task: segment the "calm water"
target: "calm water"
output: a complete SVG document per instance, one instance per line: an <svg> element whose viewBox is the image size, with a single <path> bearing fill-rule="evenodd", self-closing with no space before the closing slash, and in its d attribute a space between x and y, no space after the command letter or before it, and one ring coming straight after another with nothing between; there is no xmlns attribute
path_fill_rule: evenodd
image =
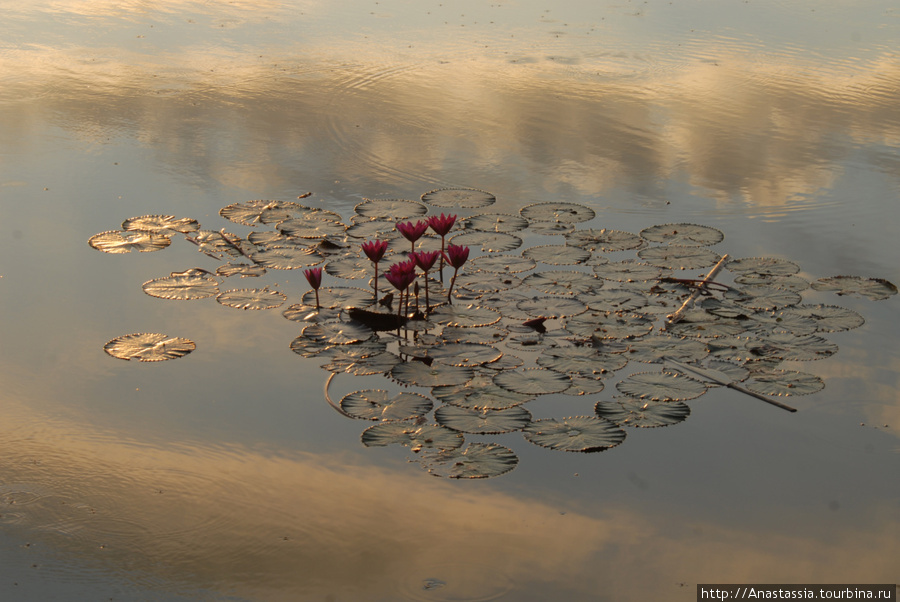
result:
<svg viewBox="0 0 900 602"><path fill-rule="evenodd" d="M825 390L789 401L800 410L793 415L731 391L713 391L693 403L689 420L663 429L630 429L626 444L598 455L546 451L513 434L492 437L520 456L516 470L495 479L460 481L430 477L400 449L363 447L359 434L367 424L337 415L324 401L325 370L288 350L300 327L277 311L237 311L210 300L167 302L142 293L141 283L189 268L219 265L180 239L160 253L106 255L88 247L86 239L137 215L168 214L197 219L205 229L248 232L217 215L224 205L256 199L297 200L349 216L362 198L409 199L442 187L475 187L498 196L490 212L513 213L535 201L587 204L598 216L583 226L636 232L655 224L689 222L720 228L726 237L714 250L736 257L772 256L796 261L807 279L846 274L900 281L896 233L900 184L900 12L894 2L418 2L393 0L341 2L124 2L0 0L0 229L0 357L0 595L3 599L418 600L693 600L697 582L893 583L899 581L900 533L900 365L898 303L808 292L805 301L851 307L867 319L862 327L828 336L841 350L831 358L789 366L824 378ZM117 361L102 352L106 341L131 332L160 332L196 340L198 350L183 359L155 364ZM589 415L596 398L612 399L612 384L591 399L555 396L528 404L535 416ZM247 286L275 286L296 303L308 287L298 271L272 272ZM361 388L397 387L381 377L338 377L332 397Z"/></svg>

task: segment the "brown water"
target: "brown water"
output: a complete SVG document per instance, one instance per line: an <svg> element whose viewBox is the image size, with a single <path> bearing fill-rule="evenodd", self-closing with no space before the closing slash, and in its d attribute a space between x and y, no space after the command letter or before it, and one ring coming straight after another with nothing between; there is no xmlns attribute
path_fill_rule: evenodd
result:
<svg viewBox="0 0 900 602"><path fill-rule="evenodd" d="M585 226L637 232L654 224L689 222L714 226L726 234L714 250L736 257L774 256L796 261L807 279L846 274L900 281L896 235L900 181L900 13L892 2L497 2L108 2L0 2L0 228L0 341L0 595L3 599L418 600L693 600L697 582L893 583L900 580L900 493L898 303L811 292L805 302L839 304L866 316L863 327L829 336L841 349L834 357L791 366L825 379L823 392L789 399L800 411L792 415L732 391L714 391L697 400L686 423L660 429L630 429L626 444L601 454L556 453L530 444L515 433L492 438L520 456L517 469L494 479L458 481L426 475L401 449L364 447L358 438L366 424L337 415L324 401L321 363L288 350L300 327L276 311L242 312L206 301L165 301L143 294L141 283L195 266L213 270L218 264L181 240L158 253L105 255L87 246L87 238L145 213L193 217L206 229L239 229L217 215L226 204L254 199L297 200L348 215L363 198L413 198L438 187L475 187L498 196L491 212L514 213L531 202L564 201L591 206L598 216ZM131 332L160 332L196 340L198 350L183 359L153 364L117 361L102 352L106 341ZM594 400L614 395L608 390L588 400L557 395L528 405L535 416L590 415ZM275 285L295 303L308 287L297 271L272 273L248 286ZM340 377L331 394L392 385L382 377Z"/></svg>

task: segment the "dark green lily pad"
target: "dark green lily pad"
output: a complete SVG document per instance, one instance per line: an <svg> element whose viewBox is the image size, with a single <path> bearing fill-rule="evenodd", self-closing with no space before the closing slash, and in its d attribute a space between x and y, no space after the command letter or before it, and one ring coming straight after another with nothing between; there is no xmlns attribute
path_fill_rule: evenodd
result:
<svg viewBox="0 0 900 602"><path fill-rule="evenodd" d="M119 359L128 360L135 359L142 362L155 362L180 358L192 352L196 348L196 344L188 339L177 337L172 337L159 333L135 333L118 337L108 342L104 347L104 351L110 355Z"/></svg>
<svg viewBox="0 0 900 602"><path fill-rule="evenodd" d="M821 359L829 357L837 352L838 346L823 338L815 335L797 336L790 334L775 333L747 343L747 347L754 358L778 358L782 360L788 360L805 361Z"/></svg>
<svg viewBox="0 0 900 602"><path fill-rule="evenodd" d="M573 452L592 452L603 451L621 444L626 436L626 432L612 422L603 418L587 416L575 416L561 419L549 418L534 421L524 428L524 435L527 440L542 447L557 450Z"/></svg>
<svg viewBox="0 0 900 602"><path fill-rule="evenodd" d="M523 251L523 257L530 259L534 261L550 265L574 265L583 263L591 257L591 252L582 248L564 245L544 245L529 248Z"/></svg>
<svg viewBox="0 0 900 602"><path fill-rule="evenodd" d="M775 369L758 369L753 371L750 379L745 383L746 388L757 393L766 395L783 396L806 395L818 392L826 386L819 376L796 371Z"/></svg>
<svg viewBox="0 0 900 602"><path fill-rule="evenodd" d="M828 305L796 305L785 310L787 314L812 320L816 326L816 330L820 332L836 332L848 330L861 326L866 321L859 313L846 308Z"/></svg>

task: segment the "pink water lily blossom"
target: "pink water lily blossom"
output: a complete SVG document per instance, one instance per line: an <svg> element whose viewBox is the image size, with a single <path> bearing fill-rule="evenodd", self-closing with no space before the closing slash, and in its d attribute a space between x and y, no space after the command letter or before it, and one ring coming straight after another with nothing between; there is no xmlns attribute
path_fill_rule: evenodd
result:
<svg viewBox="0 0 900 602"><path fill-rule="evenodd" d="M361 247L366 256L373 262L375 271L373 287L374 287L374 300L376 304L378 300L378 263L384 256L388 247L388 241L382 240L373 240L362 243Z"/></svg>
<svg viewBox="0 0 900 602"><path fill-rule="evenodd" d="M469 254L469 247L452 244L447 245L447 252L443 254L448 264L454 268L454 273L448 291L448 302L452 302L451 297L454 284L458 274L459 269L464 265L468 258Z"/></svg>
<svg viewBox="0 0 900 602"><path fill-rule="evenodd" d="M445 240L446 236L455 224L457 217L456 215L445 215L441 212L440 216L431 216L427 218L427 223L435 233L441 236L441 253L440 274L441 280L443 283L443 272L444 258L443 254L445 250Z"/></svg>
<svg viewBox="0 0 900 602"><path fill-rule="evenodd" d="M316 302L316 309L320 308L318 289L320 288L322 280L322 267L314 267L305 270L303 272L308 282L315 292Z"/></svg>
<svg viewBox="0 0 900 602"><path fill-rule="evenodd" d="M428 252L422 251L410 253L410 256L415 262L418 267L424 272L425 288L425 298L426 314L430 309L430 304L428 278L428 273L433 267L440 253L439 251L432 251Z"/></svg>
<svg viewBox="0 0 900 602"><path fill-rule="evenodd" d="M428 228L428 223L420 220L414 223L412 222L401 222L396 224L396 228L401 234L405 238L411 242L413 252L415 248L415 243L425 232Z"/></svg>
<svg viewBox="0 0 900 602"><path fill-rule="evenodd" d="M392 264L384 276L400 293L400 298L398 301L398 316L401 315L403 304L403 292L408 290L409 286L414 282L416 277L415 272L416 265L414 259Z"/></svg>

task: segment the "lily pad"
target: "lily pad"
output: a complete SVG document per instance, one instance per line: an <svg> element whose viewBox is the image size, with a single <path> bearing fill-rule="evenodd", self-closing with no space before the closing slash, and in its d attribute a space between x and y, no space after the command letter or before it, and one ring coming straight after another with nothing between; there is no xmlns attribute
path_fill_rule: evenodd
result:
<svg viewBox="0 0 900 602"><path fill-rule="evenodd" d="M152 252L167 248L171 243L171 238L162 234L139 231L107 231L93 235L87 242L92 247L103 252L113 254L122 254L134 251L143 252Z"/></svg>
<svg viewBox="0 0 900 602"><path fill-rule="evenodd" d="M525 229L529 224L528 220L518 215L498 214L480 214L463 219L461 224L464 229L488 232L497 232L510 233L519 231Z"/></svg>
<svg viewBox="0 0 900 602"><path fill-rule="evenodd" d="M817 332L835 332L849 330L861 326L866 321L859 313L846 308L828 305L796 305L785 310L786 314L811 320L815 325Z"/></svg>
<svg viewBox="0 0 900 602"><path fill-rule="evenodd" d="M310 339L323 341L333 345L347 345L367 340L373 336L374 332L366 326L357 322L350 321L350 322L339 321L337 322L327 322L311 324L307 325L302 331L302 336Z"/></svg>
<svg viewBox="0 0 900 602"><path fill-rule="evenodd" d="M599 417L583 416L575 416L561 419L551 418L535 420L524 428L524 435L527 440L542 447L557 450L573 452L592 452L603 451L621 444L626 436L625 431L611 421Z"/></svg>
<svg viewBox="0 0 900 602"><path fill-rule="evenodd" d="M753 370L751 377L744 386L748 389L759 394L781 396L806 395L818 392L826 386L819 376L796 371L775 369L769 369Z"/></svg>
<svg viewBox="0 0 900 602"><path fill-rule="evenodd" d="M470 380L474 375L472 368L445 364L435 361L428 364L418 361L409 361L394 366L390 373L391 377L403 384L426 387L432 387L464 384Z"/></svg>
<svg viewBox="0 0 900 602"><path fill-rule="evenodd" d="M606 312L632 312L648 305L649 301L643 293L622 288L605 288L600 290L594 289L578 294L576 298L592 310Z"/></svg>
<svg viewBox="0 0 900 602"><path fill-rule="evenodd" d="M592 268L597 276L606 280L625 282L656 280L670 275L671 271L662 267L643 262L639 262L632 260L625 260L616 262L608 262L596 265Z"/></svg>
<svg viewBox="0 0 900 602"><path fill-rule="evenodd" d="M472 408L467 408L454 405L445 405L435 409L435 418L438 423L454 430L471 434L497 434L520 430L531 421L531 413L520 406L514 406L506 409Z"/></svg>
<svg viewBox="0 0 900 602"><path fill-rule="evenodd" d="M171 215L147 215L126 219L122 225L123 230L130 231L142 231L160 234L165 234L173 232L185 233L192 232L199 230L199 224L196 219L188 218L177 218Z"/></svg>
<svg viewBox="0 0 900 602"><path fill-rule="evenodd" d="M628 398L621 398L614 401L599 401L595 406L595 413L600 417L611 421L621 426L652 428L668 426L682 422L690 415L690 407L679 401L671 401L667 402Z"/></svg>
<svg viewBox="0 0 900 602"><path fill-rule="evenodd" d="M694 399L705 393L708 388L701 382L683 375L665 372L644 372L630 375L616 384L617 389L623 394L643 400L662 401L680 401Z"/></svg>
<svg viewBox="0 0 900 602"><path fill-rule="evenodd" d="M568 224L578 223L588 221L594 218L596 214L590 207L573 203L563 202L544 202L528 205L520 209L520 214L530 221L545 222L558 222Z"/></svg>
<svg viewBox="0 0 900 602"><path fill-rule="evenodd" d="M542 297L538 298L522 300L517 304L517 308L532 316L547 318L560 318L574 316L583 313L587 310L587 306L579 300L571 298L565 298Z"/></svg>
<svg viewBox="0 0 900 602"><path fill-rule="evenodd" d="M388 391L380 389L369 389L351 393L343 397L340 402L340 407L347 413L354 417L367 420L400 421L413 419L423 416L432 410L433 406L431 400L424 396L416 393L404 392L392 396Z"/></svg>
<svg viewBox="0 0 900 602"><path fill-rule="evenodd" d="M524 368L526 369L512 370L498 373L493 379L494 384L511 391L529 395L541 395L562 392L571 385L570 377L566 374L543 368Z"/></svg>
<svg viewBox="0 0 900 602"><path fill-rule="evenodd" d="M523 251L523 257L542 263L550 265L574 265L583 263L591 257L591 252L582 248L564 245L544 245L529 248Z"/></svg>
<svg viewBox="0 0 900 602"><path fill-rule="evenodd" d="M795 274L800 271L800 266L793 262L779 258L771 257L757 257L755 258L744 258L731 260L726 263L726 269L734 273L742 274L745 273L752 273L760 275L782 276Z"/></svg>
<svg viewBox="0 0 900 602"><path fill-rule="evenodd" d="M308 217L302 218L294 218L279 222L276 228L285 236L308 239L320 239L329 236L343 234L347 226L340 222L325 218L324 216L316 217L316 214L312 214Z"/></svg>
<svg viewBox="0 0 900 602"><path fill-rule="evenodd" d="M286 299L286 295L278 291L270 290L266 288L260 289L233 289L222 292L216 297L217 302L223 305L239 309L250 310L258 310L271 309L279 307L283 304Z"/></svg>
<svg viewBox="0 0 900 602"><path fill-rule="evenodd" d="M430 474L448 478L488 478L502 475L514 469L518 463L518 458L509 448L493 443L472 443L464 450L450 450L435 454L428 454L420 458L420 463Z"/></svg>
<svg viewBox="0 0 900 602"><path fill-rule="evenodd" d="M662 363L667 357L688 363L698 361L708 355L707 347L704 343L693 339L660 334L653 336L648 336L631 342L628 353L629 359L650 363Z"/></svg>
<svg viewBox="0 0 900 602"><path fill-rule="evenodd" d="M759 358L778 358L782 360L788 360L805 361L821 359L829 357L837 352L838 346L823 338L815 335L797 336L790 334L775 333L747 343L747 347L752 356Z"/></svg>
<svg viewBox="0 0 900 602"><path fill-rule="evenodd" d="M495 361L502 356L502 352L498 349L489 345L473 343L449 343L428 349L428 356L436 360L455 366L475 367Z"/></svg>
<svg viewBox="0 0 900 602"><path fill-rule="evenodd" d="M104 351L114 357L125 360L135 359L142 362L154 362L180 358L192 352L197 347L194 342L184 338L176 337L170 337L164 334L156 333L135 333L121 336L111 340L104 347Z"/></svg>
<svg viewBox="0 0 900 602"><path fill-rule="evenodd" d="M882 300L897 294L898 290L896 285L886 280L879 278L864 278L853 276L836 276L827 278L821 278L812 283L812 288L821 291L832 291L839 295L847 295L863 297L873 300Z"/></svg>
<svg viewBox="0 0 900 602"><path fill-rule="evenodd" d="M446 189L439 189L424 193L421 197L422 201L436 207L482 208L496 203L496 197L492 194L483 190L460 188L448 188Z"/></svg>
<svg viewBox="0 0 900 602"><path fill-rule="evenodd" d="M484 255L471 260L470 263L472 269L498 273L508 273L512 274L524 272L533 269L536 265L535 261L524 257L511 255Z"/></svg>
<svg viewBox="0 0 900 602"><path fill-rule="evenodd" d="M613 252L639 248L644 245L643 239L632 233L622 231L605 229L582 229L571 231L565 235L566 244L591 251Z"/></svg>
<svg viewBox="0 0 900 602"><path fill-rule="evenodd" d="M782 275L760 274L753 272L745 272L734 278L735 283L746 285L763 285L771 287L784 289L796 292L804 291L810 287L810 282L796 275Z"/></svg>
<svg viewBox="0 0 900 602"><path fill-rule="evenodd" d="M491 308L474 305L467 306L451 305L445 305L437 308L430 314L429 319L436 323L460 327L475 327L488 326L499 322L502 316L497 310Z"/></svg>
<svg viewBox="0 0 900 602"><path fill-rule="evenodd" d="M713 266L720 260L720 256L709 249L699 247L657 246L640 250L637 255L644 261L653 265L668 269L695 269Z"/></svg>
<svg viewBox="0 0 900 602"><path fill-rule="evenodd" d="M358 376L389 374L393 368L400 365L401 359L396 354L386 351L370 355L360 356L352 353L354 346L348 346L348 349L335 352L329 362L321 366L325 370L336 373L345 373Z"/></svg>
<svg viewBox="0 0 900 602"><path fill-rule="evenodd" d="M463 436L458 432L439 425L415 425L408 422L394 421L396 422L383 422L369 427L362 433L361 440L366 447L382 447L397 444L409 447L414 453L425 449L448 450L460 447L464 441Z"/></svg>
<svg viewBox="0 0 900 602"><path fill-rule="evenodd" d="M275 247L259 250L251 255L251 259L256 263L268 269L289 270L305 268L322 263L323 258L311 248L305 247L292 246L290 247Z"/></svg>
<svg viewBox="0 0 900 602"><path fill-rule="evenodd" d="M456 235L451 240L452 243L457 245L478 248L487 253L498 253L510 251L520 247L522 243L522 239L514 235L501 232L492 232L469 231Z"/></svg>
<svg viewBox="0 0 900 602"><path fill-rule="evenodd" d="M223 208L218 212L222 217L236 223L249 226L254 226L260 223L274 223L288 218L296 211L301 211L309 208L297 203L274 200L252 200L247 202L233 203Z"/></svg>
<svg viewBox="0 0 900 602"><path fill-rule="evenodd" d="M574 334L581 337L596 339L630 339L644 336L653 330L653 321L646 317L634 314L620 314L607 311L591 311L566 319L565 324L565 329Z"/></svg>
<svg viewBox="0 0 900 602"><path fill-rule="evenodd" d="M745 307L753 309L770 310L792 306L800 302L801 298L800 294L790 290L767 286L746 286L739 289L730 289L723 294L725 299Z"/></svg>
<svg viewBox="0 0 900 602"><path fill-rule="evenodd" d="M397 221L404 220L425 215L428 211L428 207L416 201L401 199L384 199L380 200L368 199L355 206L354 210L356 214L370 218Z"/></svg>
<svg viewBox="0 0 900 602"><path fill-rule="evenodd" d="M361 308L366 307L372 304L374 300L372 291L353 287L324 287L319 289L319 304L325 308ZM316 302L315 290L308 290L301 296L301 300L304 304L314 306Z"/></svg>
<svg viewBox="0 0 900 602"><path fill-rule="evenodd" d="M693 247L698 246L707 246L719 243L724 239L723 231L707 226L685 223L669 224L657 225L646 228L640 232L641 237L650 242Z"/></svg>
<svg viewBox="0 0 900 602"><path fill-rule="evenodd" d="M216 270L216 275L223 277L239 276L240 277L260 277L266 274L267 270L264 266L256 264L230 263L219 266Z"/></svg>
<svg viewBox="0 0 900 602"><path fill-rule="evenodd" d="M548 294L571 295L592 290L596 283L595 279L591 273L576 271L553 270L534 273L523 279L523 284L536 288L541 291Z"/></svg>
<svg viewBox="0 0 900 602"><path fill-rule="evenodd" d="M160 298L182 300L191 300L210 297L219 294L218 281L214 278L191 272L186 274L174 273L168 277L151 280L143 284L142 288L146 294Z"/></svg>
<svg viewBox="0 0 900 602"><path fill-rule="evenodd" d="M535 362L540 366L555 371L570 374L595 377L605 375L623 368L627 363L627 358L620 354L603 353L592 347L565 347L554 349L545 349Z"/></svg>

